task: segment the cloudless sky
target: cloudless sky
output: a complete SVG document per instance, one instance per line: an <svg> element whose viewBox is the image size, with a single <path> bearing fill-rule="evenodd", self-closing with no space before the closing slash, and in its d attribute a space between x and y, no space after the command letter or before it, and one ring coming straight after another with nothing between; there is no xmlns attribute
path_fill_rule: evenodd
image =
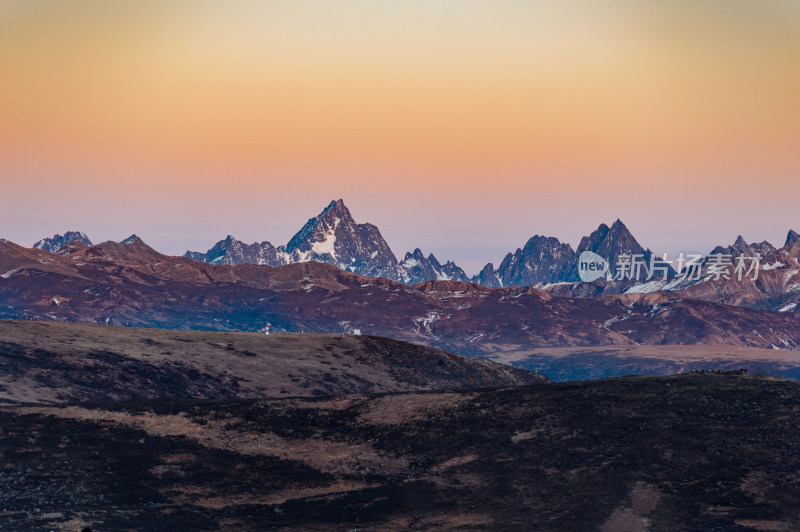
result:
<svg viewBox="0 0 800 532"><path fill-rule="evenodd" d="M522 245L533 233L555 236L574 245L599 224L621 218L644 246L661 251L707 251L736 237L782 245L789 228L800 230L800 6L795 0L715 0L497 1L289 0L228 2L203 0L0 0L0 236L25 245L57 232L82 229L95 241L122 239L134 232L163 253L205 250L228 233L248 242L266 240L280 245L332 199L343 198L357 221L375 223L398 256L418 246L442 260L453 259L471 273Z"/></svg>

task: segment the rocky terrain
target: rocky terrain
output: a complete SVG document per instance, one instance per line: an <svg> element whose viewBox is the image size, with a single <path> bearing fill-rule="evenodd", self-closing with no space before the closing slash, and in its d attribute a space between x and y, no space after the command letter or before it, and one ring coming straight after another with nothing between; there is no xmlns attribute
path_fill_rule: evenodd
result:
<svg viewBox="0 0 800 532"><path fill-rule="evenodd" d="M36 242L32 247L37 249L41 249L48 252L55 253L65 246L74 242L81 243L89 246L93 245L91 241L85 233L74 231L67 231L64 235L58 234L51 237L44 238Z"/></svg>
<svg viewBox="0 0 800 532"><path fill-rule="evenodd" d="M789 231L785 244L779 249L766 242L748 244L740 235L731 246L718 246L699 261L703 272L695 278L689 276L677 278L673 271L665 279L657 274L652 280L640 279L637 283L616 281L574 282L534 282L532 286L552 294L568 297L595 298L616 294L649 293L662 292L672 294L678 297L712 302L749 308L785 312L798 312L800 300L800 263L800 235L794 231ZM751 257L761 256L757 274L751 273L739 277L734 271L739 257L745 259L749 268ZM719 277L709 273L708 265L716 254L726 255L732 262Z"/></svg>
<svg viewBox="0 0 800 532"><path fill-rule="evenodd" d="M451 280L465 282L469 282L470 280L461 268L451 261L446 262L444 265L440 264L434 255L430 253L426 258L419 248L416 248L413 253L408 252L400 263L402 270L400 280L406 284L416 284L433 280Z"/></svg>
<svg viewBox="0 0 800 532"><path fill-rule="evenodd" d="M487 287L514 286L529 286L540 283L578 282L577 259L582 251L592 251L606 258L611 264L610 273L615 275L617 259L624 254L642 254L648 263L652 252L643 248L619 219L610 226L602 224L594 232L582 239L576 251L569 245L555 238L536 235L527 241L524 247L507 254L496 271L491 262L477 275L470 279L461 268L451 261L442 265L432 253L427 257L418 249L408 253L399 263L377 227L370 224L357 224L342 200L332 201L318 216L310 219L285 246L274 246L269 242L246 244L230 236L220 241L205 253L189 251L183 256L208 263L234 265L249 263L276 266L313 260L333 265L345 270L372 277L381 277L409 284L438 280L468 281Z"/></svg>
<svg viewBox="0 0 800 532"><path fill-rule="evenodd" d="M523 248L518 248L513 254L509 253L502 261L496 273L497 282L488 284L492 286L529 286L539 283L553 283L561 281L570 274L569 270L570 266L574 266L575 253L569 245L560 242L555 238L536 235L529 239ZM484 266L487 275L494 267L491 263Z"/></svg>
<svg viewBox="0 0 800 532"><path fill-rule="evenodd" d="M382 277L399 281L408 278L409 274L400 265L376 226L356 223L342 199L332 202L316 217L310 219L290 240L285 246L274 246L269 242L246 244L229 235L226 239L219 242L205 253L187 251L185 257L214 264L238 265L247 263L274 266L310 261L322 262L349 271L372 277Z"/></svg>
<svg viewBox="0 0 800 532"><path fill-rule="evenodd" d="M0 406L0 501L0 530L178 530L539 530L662 531L685 530L797 530L800 526L800 448L800 383L744 374L703 372L669 377L642 377L485 390L317 398L141 401L46 405Z"/></svg>
<svg viewBox="0 0 800 532"><path fill-rule="evenodd" d="M546 381L545 377L490 361L464 357L425 346L378 337L311 334L273 334L179 331L68 323L0 320L0 403L130 400L135 399L198 399L341 395L347 394L454 389L530 384Z"/></svg>
<svg viewBox="0 0 800 532"><path fill-rule="evenodd" d="M432 254L425 256L419 248L407 253L399 262L375 225L356 223L342 199L332 202L318 215L310 219L286 245L275 246L268 241L247 244L229 235L205 252L187 251L184 257L216 265L252 264L278 266L310 261L317 261L368 277L380 277L411 285L432 281L447 280L472 283L487 287L534 287L556 295L586 298L625 293L649 293L663 291L677 294L681 297L767 310L797 312L800 301L800 283L796 278L800 265L800 234L790 229L783 247L777 248L768 242L749 244L740 236L730 246L717 246L698 262L705 272L697 278L678 278L682 264L673 256L664 261L640 244L620 219L609 226L603 224L581 240L576 249L552 237L534 235L520 248L504 257L497 267L491 262L471 278L453 261L442 263ZM729 267L725 278L717 279L707 273L713 255L726 255L735 263L740 258L761 257L758 276L748 275L739 280L733 273L734 266ZM91 246L91 242L85 234L76 231L39 240L33 247L62 255L66 255ZM588 283L580 282L578 275L578 257L585 251L596 253L609 263L609 279ZM632 255L638 256L639 268L634 279L615 280L620 258ZM656 267L650 273L651 259Z"/></svg>
<svg viewBox="0 0 800 532"><path fill-rule="evenodd" d="M229 235L204 253L187 251L184 256L196 260L213 264L235 265L252 264L278 266L313 260L332 265L344 270L371 277L381 277L409 284L435 280L470 281L465 272L451 261L441 264L432 253L425 256L419 248L407 253L399 262L375 225L356 223L342 199L332 202L317 216L310 219L290 240L285 246L274 246L269 242L246 244Z"/></svg>
<svg viewBox="0 0 800 532"><path fill-rule="evenodd" d="M607 282L597 281L590 283L563 283L544 285L537 283L536 288L552 294L567 297L597 298L615 294L658 293L668 294L675 297L692 299L762 310L797 313L800 300L800 268L789 268L780 267L760 271L757 278L744 276L741 280L734 276L727 278L702 278L698 280L688 280L674 279L667 281L655 280L635 285L613 281Z"/></svg>
<svg viewBox="0 0 800 532"><path fill-rule="evenodd" d="M737 345L764 348L796 349L800 342L800 321L795 313L762 311L687 299L673 293L625 294L594 298L559 297L533 288L487 288L464 282L436 281L409 286L382 278L363 277L320 262L306 262L277 267L245 264L236 266L216 265L160 254L133 235L121 243L107 242L89 247L79 246L69 254L54 254L0 240L0 318L85 322L163 328L258 331L269 324L275 332L361 333L419 342L462 354L481 355L503 351L517 351L535 346L579 346L657 344Z"/></svg>
<svg viewBox="0 0 800 532"><path fill-rule="evenodd" d="M363 230L348 229L348 234L365 234L359 238L336 236L338 230L331 232L331 220L347 220L343 227L358 227L341 200L332 203L317 217L312 219L292 240L295 246L303 242L306 255L291 255L267 242L247 245L231 237L218 243L206 253L187 252L187 257L217 264L238 264L249 263L279 265L306 260L319 260L362 275L382 277L410 284L436 280L468 281L485 287L520 287L533 286L557 295L573 297L594 297L625 293L673 292L683 297L759 309L796 312L800 301L800 283L796 278L800 265L800 234L790 229L783 247L777 248L768 242L749 244L740 236L729 246L717 246L698 262L705 266L714 254L729 255L735 263L738 257L761 257L759 277L711 279L705 274L698 279L682 281L677 279L675 257L668 258L672 263L662 262L638 242L621 220L617 220L610 226L603 224L581 240L576 249L552 237L534 235L520 248L504 257L497 267L491 261L475 276L468 278L464 271L450 260L443 267L431 253L427 258L418 250L408 254L398 263L377 229ZM592 251L608 261L610 279L618 273L618 262L623 255L636 255L641 257L642 266L636 279L599 281L583 284L578 277L578 258L583 251ZM364 268L356 257L364 255L360 250L374 249L381 265L375 267ZM320 249L330 240L336 242L338 256L347 258L333 260L330 256L311 253L307 250ZM655 259L657 268L649 280L651 259Z"/></svg>

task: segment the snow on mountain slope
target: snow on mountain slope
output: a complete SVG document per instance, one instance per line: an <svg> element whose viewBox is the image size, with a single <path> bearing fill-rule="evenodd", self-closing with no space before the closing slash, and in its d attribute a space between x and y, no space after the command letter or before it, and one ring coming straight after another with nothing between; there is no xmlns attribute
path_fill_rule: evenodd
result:
<svg viewBox="0 0 800 532"><path fill-rule="evenodd" d="M40 249L53 253L55 253L63 247L73 242L80 242L89 246L93 245L91 241L85 233L74 231L68 231L62 235L63 234L57 234L51 237L41 239L32 246L33 248Z"/></svg>

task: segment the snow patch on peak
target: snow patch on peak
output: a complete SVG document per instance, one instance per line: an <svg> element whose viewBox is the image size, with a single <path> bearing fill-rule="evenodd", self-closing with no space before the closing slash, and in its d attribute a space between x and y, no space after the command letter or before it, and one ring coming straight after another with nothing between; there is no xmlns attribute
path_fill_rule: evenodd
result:
<svg viewBox="0 0 800 532"><path fill-rule="evenodd" d="M315 242L311 245L311 249L314 254L319 255L329 254L332 258L336 260L335 247L336 237L335 233L332 231L325 235L325 239L321 241ZM339 219L337 217L336 221L338 226Z"/></svg>
<svg viewBox="0 0 800 532"><path fill-rule="evenodd" d="M89 246L93 245L84 232L68 231L64 234L57 234L51 237L42 239L37 242L33 245L33 248L55 253L63 247L73 242L81 242Z"/></svg>
<svg viewBox="0 0 800 532"><path fill-rule="evenodd" d="M417 260L412 257L408 257L403 261L402 265L406 268L411 268L416 266L420 263Z"/></svg>

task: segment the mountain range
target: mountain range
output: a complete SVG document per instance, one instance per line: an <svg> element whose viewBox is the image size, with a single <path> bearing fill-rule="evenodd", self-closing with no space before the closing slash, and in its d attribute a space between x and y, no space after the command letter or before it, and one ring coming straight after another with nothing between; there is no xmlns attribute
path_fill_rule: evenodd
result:
<svg viewBox="0 0 800 532"><path fill-rule="evenodd" d="M641 254L647 263L652 252L643 248L619 219L610 226L602 224L588 236L582 239L576 251L556 238L536 235L513 253L508 253L496 271L492 263L487 264L479 274L471 278L457 265L451 261L441 264L432 253L427 256L418 248L398 260L375 225L356 223L342 199L332 202L317 216L308 220L301 230L284 246L275 246L269 242L246 244L230 236L216 244L205 253L189 251L183 256L208 263L233 265L248 263L276 266L312 260L329 264L364 276L385 278L408 284L437 280L449 280L469 282L489 287L516 286L530 286L541 283L578 282L577 259L582 251L591 251L606 257L611 266L610 271L614 276L618 258L625 254Z"/></svg>
<svg viewBox="0 0 800 532"><path fill-rule="evenodd" d="M409 284L414 284L431 280L447 280L470 281L464 271L452 262L441 264L432 253L425 257L420 248L410 252L399 262L376 226L356 223L342 199L332 202L316 217L310 219L289 241L286 245L276 246L269 242L246 244L229 235L204 253L188 251L184 256L207 263L234 265L246 263L279 266L301 262L314 261L326 263L347 271L370 277L381 277Z"/></svg>
<svg viewBox="0 0 800 532"><path fill-rule="evenodd" d="M256 331L269 324L273 331L341 333L358 332L423 343L463 354L480 354L524 349L533 346L576 346L658 344L710 344L795 349L800 345L800 323L794 312L770 312L702 301L671 292L606 295L594 298L561 297L532 287L489 288L459 281L428 281L411 286L384 278L364 277L315 260L274 267L263 265L217 265L160 254L134 235L120 243L106 242L89 247L80 242L70 254L54 254L0 240L0 318L70 321L164 328Z"/></svg>
<svg viewBox="0 0 800 532"><path fill-rule="evenodd" d="M74 242L82 243L91 246L92 242L84 232L68 231L64 235L57 234L51 237L44 238L34 243L33 248L55 253L64 247Z"/></svg>
<svg viewBox="0 0 800 532"><path fill-rule="evenodd" d="M496 268L490 261L477 275L470 277L455 262L447 261L443 266L433 254L426 255L418 248L398 260L376 226L356 223L342 199L331 202L318 216L312 218L284 245L275 246L269 241L247 244L230 235L219 241L206 252L188 251L183 256L207 263L228 265L257 264L276 266L309 261L323 262L360 275L385 278L408 284L437 280L465 281L488 287L523 286L578 282L578 257L585 251L595 252L609 262L609 279L617 274L620 257L633 254L642 257L642 280L648 276L653 253L639 244L622 221L618 219L610 226L603 224L580 240L577 250L553 237L534 235L520 248L507 254ZM797 268L800 255L800 234L790 230L785 245L779 250L766 241L749 245L740 235L731 246L717 246L706 257L719 253L731 255L734 259L741 255L751 256L758 253L767 269L782 269ZM92 243L84 233L70 231L38 241L33 247L55 253L62 247L72 242ZM670 265L665 265L668 278L674 278L677 273ZM626 282L622 289L629 289L634 282Z"/></svg>
<svg viewBox="0 0 800 532"><path fill-rule="evenodd" d="M247 244L229 235L205 252L187 251L184 256L197 261L218 265L251 264L277 266L313 261L322 262L350 272L369 277L380 277L410 285L432 281L447 280L472 283L486 287L535 287L556 295L576 297L595 297L612 294L663 291L684 293L696 299L773 310L795 310L800 299L800 283L795 277L800 268L800 234L790 230L783 248L776 248L766 241L750 245L740 236L730 246L716 246L699 264L706 264L714 254L729 254L734 261L741 256L761 255L760 279L709 279L706 275L693 279L676 279L677 271L666 264L666 278L658 271L652 280L648 280L653 252L639 244L621 220L617 220L610 226L603 224L582 239L576 249L554 237L534 235L520 248L507 254L496 268L490 261L476 276L470 277L452 260L443 264L432 254L426 255L418 248L398 260L376 226L356 223L342 199L332 202L317 216L312 218L284 245L275 246L269 241ZM54 253L68 254L92 243L84 233L72 231L41 240L33 247ZM581 283L578 274L578 259L585 250L595 253L609 262L609 280ZM618 281L612 279L619 273L618 263L626 254L642 257L642 271L639 279Z"/></svg>

